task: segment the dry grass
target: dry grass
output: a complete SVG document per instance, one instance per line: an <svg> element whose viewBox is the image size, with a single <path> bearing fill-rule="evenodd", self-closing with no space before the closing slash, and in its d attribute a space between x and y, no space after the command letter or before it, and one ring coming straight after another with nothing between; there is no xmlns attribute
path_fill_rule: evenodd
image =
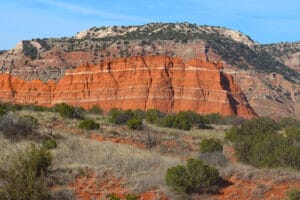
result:
<svg viewBox="0 0 300 200"><path fill-rule="evenodd" d="M87 167L97 171L100 175L105 173L107 171L112 171L116 178L123 178L127 182L126 184L135 192L141 192L148 191L154 188L165 189L165 175L167 168L183 163L178 158L171 158L159 155L155 152L136 148L126 145L109 142L101 142L93 141L77 136L71 136L69 135L60 141L58 147L54 150L52 152L54 158L52 168L82 168Z"/></svg>

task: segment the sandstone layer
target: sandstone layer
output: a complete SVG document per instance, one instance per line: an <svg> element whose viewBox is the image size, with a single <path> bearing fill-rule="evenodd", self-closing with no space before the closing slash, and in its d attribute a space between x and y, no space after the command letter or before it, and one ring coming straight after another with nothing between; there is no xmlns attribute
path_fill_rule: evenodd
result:
<svg viewBox="0 0 300 200"><path fill-rule="evenodd" d="M177 112L183 110L191 110L202 114L211 113L219 113L223 115L236 115L248 118L255 116L255 113L248 103L243 93L234 81L233 77L222 72L222 64L209 62L197 59L186 62L179 58L175 58L164 56L152 56L150 57L135 57L115 59L109 60L102 62L98 65L86 64L82 65L75 69L67 70L63 77L56 83L53 81L43 82L39 80L27 81L14 77L8 73L4 74L0 74L0 90L1 94L0 101L5 102L10 102L22 104L34 104L47 106L51 106L63 102L72 105L87 108L96 105L106 111L112 108L133 109L141 109L145 110L155 108L168 113Z"/></svg>

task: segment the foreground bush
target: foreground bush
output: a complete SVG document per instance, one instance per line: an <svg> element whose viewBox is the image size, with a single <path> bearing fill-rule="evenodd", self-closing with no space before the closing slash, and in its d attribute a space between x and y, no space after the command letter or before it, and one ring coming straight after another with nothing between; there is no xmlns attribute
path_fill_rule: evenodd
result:
<svg viewBox="0 0 300 200"><path fill-rule="evenodd" d="M46 139L48 140L44 140L42 144L42 147L48 150L53 149L57 147L57 142L53 139Z"/></svg>
<svg viewBox="0 0 300 200"><path fill-rule="evenodd" d="M54 111L59 113L63 118L71 118L82 119L83 117L83 111L85 111L81 108L78 108L68 105L64 103L60 103L62 104L56 104L53 108Z"/></svg>
<svg viewBox="0 0 300 200"><path fill-rule="evenodd" d="M146 121L152 124L158 124L161 118L164 116L163 113L162 113L157 109L150 109L146 111Z"/></svg>
<svg viewBox="0 0 300 200"><path fill-rule="evenodd" d="M142 130L143 128L143 123L142 119L138 118L132 118L128 120L127 123L127 127L130 129L138 130Z"/></svg>
<svg viewBox="0 0 300 200"><path fill-rule="evenodd" d="M133 111L131 110L123 110L114 108L110 110L109 114L108 118L109 116L109 122L115 124L126 124L128 120L132 118L134 115Z"/></svg>
<svg viewBox="0 0 300 200"><path fill-rule="evenodd" d="M174 120L173 127L178 129L185 130L190 130L192 126L191 127L191 123L182 115L176 115L175 119Z"/></svg>
<svg viewBox="0 0 300 200"><path fill-rule="evenodd" d="M6 173L3 173L2 182L0 189L0 199L15 200L44 200L48 199L48 190L46 185L44 182L44 176L47 170L51 163L52 158L49 152L44 148L39 148L32 146L24 151L26 152L20 152L10 168Z"/></svg>
<svg viewBox="0 0 300 200"><path fill-rule="evenodd" d="M287 192L287 194L288 200L300 200L300 190L295 188L290 190Z"/></svg>
<svg viewBox="0 0 300 200"><path fill-rule="evenodd" d="M80 123L78 126L78 128L86 130L92 130L99 129L100 126L99 123L94 122L96 121L90 120L85 120L81 122Z"/></svg>
<svg viewBox="0 0 300 200"><path fill-rule="evenodd" d="M180 193L191 193L212 192L218 190L217 182L219 178L219 173L217 169L204 164L203 161L195 159L188 159L186 166L179 165L168 169L166 176L166 183L176 191Z"/></svg>
<svg viewBox="0 0 300 200"><path fill-rule="evenodd" d="M38 123L37 119L31 116L26 115L26 116L19 117L13 114L9 114L2 116L0 119L0 130L4 136L8 138L15 137L24 137L34 133L35 129L37 129L38 125Z"/></svg>
<svg viewBox="0 0 300 200"><path fill-rule="evenodd" d="M240 127L234 127L227 131L226 134L225 139L233 142L234 150L235 148L237 158L241 161L252 165L258 167L269 167L273 168L280 167L285 167L289 168L300 169L300 147L299 149L300 131L297 129L285 129L286 135L280 134L280 126L276 122L269 118L261 117L246 122Z"/></svg>
<svg viewBox="0 0 300 200"><path fill-rule="evenodd" d="M200 144L200 152L203 153L209 153L218 151L222 151L223 149L223 147L220 141L215 139L203 139Z"/></svg>

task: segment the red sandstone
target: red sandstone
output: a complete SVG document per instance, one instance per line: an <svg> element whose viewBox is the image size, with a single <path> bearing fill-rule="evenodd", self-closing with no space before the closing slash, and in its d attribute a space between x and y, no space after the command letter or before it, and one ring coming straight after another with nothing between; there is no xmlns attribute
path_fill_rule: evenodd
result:
<svg viewBox="0 0 300 200"><path fill-rule="evenodd" d="M183 110L191 110L201 114L212 113L219 113L223 115L236 115L248 118L255 116L255 113L248 103L243 93L234 81L233 77L222 72L222 65L219 63L213 63L195 59L185 63L182 59L160 56L152 56L150 57L137 57L123 58L105 61L98 65L84 64L73 70L68 70L63 77L56 84L53 80L46 83L39 80L27 81L19 79L8 74L0 74L0 90L1 94L0 101L24 104L33 104L49 106L64 102L71 105L87 108L97 105L106 111L112 108L133 109L141 109L145 110L155 108L168 113L177 112Z"/></svg>

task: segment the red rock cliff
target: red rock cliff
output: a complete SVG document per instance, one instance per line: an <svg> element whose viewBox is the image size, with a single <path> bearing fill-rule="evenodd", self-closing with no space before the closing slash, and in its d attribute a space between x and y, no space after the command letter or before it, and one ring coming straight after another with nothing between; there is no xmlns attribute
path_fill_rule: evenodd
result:
<svg viewBox="0 0 300 200"><path fill-rule="evenodd" d="M232 76L223 73L221 69L222 65L218 63L216 64L195 59L184 64L183 59L158 56L150 57L134 57L110 60L104 62L99 65L92 65L88 64L80 66L74 70L67 71L62 79L57 83L50 81L46 83L36 80L28 82L14 77L8 74L0 74L0 90L1 94L0 101L26 104L30 103L48 106L63 102L73 105L88 108L96 104L103 109L108 110L115 107L125 109L147 109L156 108L164 112L175 112L183 110L191 110L200 113L219 113L223 115L237 115L248 118L255 116L254 110L250 107L243 93L235 83Z"/></svg>

